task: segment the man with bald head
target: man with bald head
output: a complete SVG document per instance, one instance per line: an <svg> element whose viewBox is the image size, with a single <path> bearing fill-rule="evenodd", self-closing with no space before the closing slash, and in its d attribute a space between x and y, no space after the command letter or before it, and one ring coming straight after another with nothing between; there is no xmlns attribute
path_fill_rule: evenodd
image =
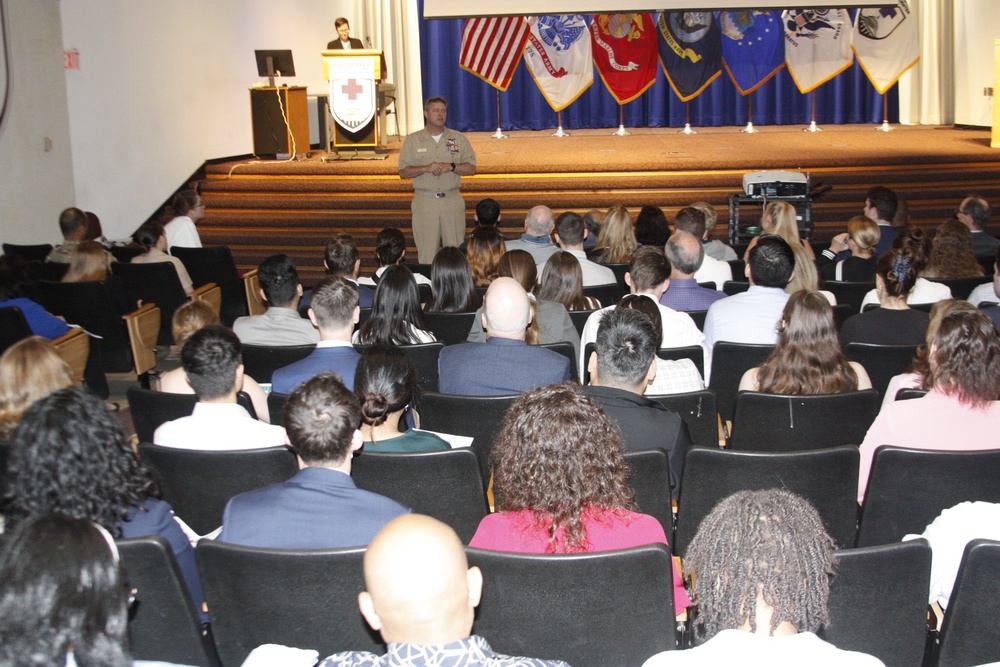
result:
<svg viewBox="0 0 1000 667"><path fill-rule="evenodd" d="M665 253L670 263L671 273L668 286L660 298L660 304L677 311L693 311L706 310L716 301L726 297L725 293L699 286L694 276L701 267L706 256L704 244L691 233L684 231L677 231L668 240L665 246Z"/></svg>
<svg viewBox="0 0 1000 667"><path fill-rule="evenodd" d="M571 378L569 360L564 356L545 348L527 345L525 338L531 315L528 295L520 284L512 278L502 277L493 281L485 296L482 323L486 331L487 342L470 342L444 347L439 358L439 390L443 393L482 396L511 395L539 387L564 382Z"/></svg>
<svg viewBox="0 0 1000 667"><path fill-rule="evenodd" d="M968 227L972 234L972 244L974 252L977 258L994 258L1000 245L1000 240L988 234L985 230L991 214L989 203L983 197L976 195L969 195L961 203L955 215L957 219Z"/></svg>
<svg viewBox="0 0 1000 667"><path fill-rule="evenodd" d="M542 205L538 205L529 210L525 219L524 232L519 239L505 242L507 251L518 249L527 251L531 254L536 264L544 264L550 256L560 249L553 243L550 236L555 224L555 216L549 207Z"/></svg>
<svg viewBox="0 0 1000 667"><path fill-rule="evenodd" d="M475 610L482 592L483 577L478 567L469 568L462 543L451 528L437 520L423 515L409 515L392 520L378 534L369 546L364 558L365 591L359 594L359 607L368 624L380 634L388 646L384 657L365 652L345 652L334 654L320 663L319 667L364 667L461 665L467 667L567 667L566 663L495 654L485 639L471 634Z"/></svg>

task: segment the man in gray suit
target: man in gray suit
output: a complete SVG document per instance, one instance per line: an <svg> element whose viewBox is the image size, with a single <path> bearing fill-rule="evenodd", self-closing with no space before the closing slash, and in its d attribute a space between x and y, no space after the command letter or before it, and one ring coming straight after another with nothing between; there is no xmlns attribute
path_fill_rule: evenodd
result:
<svg viewBox="0 0 1000 667"><path fill-rule="evenodd" d="M291 259L285 254L276 254L265 259L258 267L258 277L261 286L260 294L268 302L268 309L262 314L237 318L233 325L233 330L243 344L278 346L315 344L320 340L319 333L310 321L298 315L298 306L303 293L296 269Z"/></svg>

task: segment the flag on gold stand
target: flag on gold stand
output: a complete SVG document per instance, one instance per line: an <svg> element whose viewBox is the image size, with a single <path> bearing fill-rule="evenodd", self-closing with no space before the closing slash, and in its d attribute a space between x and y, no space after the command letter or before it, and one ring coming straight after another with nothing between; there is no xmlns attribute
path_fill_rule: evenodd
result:
<svg viewBox="0 0 1000 667"><path fill-rule="evenodd" d="M475 75L501 91L506 91L519 62L528 36L528 24L524 17L501 17L475 18L466 20L463 30L460 64L461 68Z"/></svg>
<svg viewBox="0 0 1000 667"><path fill-rule="evenodd" d="M657 57L657 40L655 24L650 13L595 14L590 27L594 62L600 77L611 94L619 104L625 104L637 98L655 82Z"/></svg>
<svg viewBox="0 0 1000 667"><path fill-rule="evenodd" d="M587 23L583 15L532 16L528 20L530 31L524 51L524 59L538 87L553 110L558 112L570 105L593 83L593 58Z"/></svg>
<svg viewBox="0 0 1000 667"><path fill-rule="evenodd" d="M808 93L849 68L853 61L851 46L852 25L848 11L844 9L795 9L782 12L785 43L785 60L790 74L801 93Z"/></svg>

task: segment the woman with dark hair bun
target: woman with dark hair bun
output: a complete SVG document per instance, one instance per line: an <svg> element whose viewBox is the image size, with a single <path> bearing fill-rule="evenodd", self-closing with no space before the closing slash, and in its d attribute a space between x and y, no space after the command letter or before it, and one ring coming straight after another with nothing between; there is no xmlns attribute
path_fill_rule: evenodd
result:
<svg viewBox="0 0 1000 667"><path fill-rule="evenodd" d="M431 283L432 299L425 307L426 312L462 313L475 311L481 306L481 297L476 293L470 265L465 256L457 247L443 247L436 254L433 261Z"/></svg>
<svg viewBox="0 0 1000 667"><path fill-rule="evenodd" d="M376 345L365 350L357 367L355 379L355 392L361 401L363 447L365 451L388 452L444 451L450 448L448 443L433 433L413 430L401 431L399 425L404 413L409 410L418 390L416 369L409 355L397 347Z"/></svg>
<svg viewBox="0 0 1000 667"><path fill-rule="evenodd" d="M396 228L385 228L376 236L374 251L380 267L375 271L375 280L368 278L359 278L358 283L374 286L388 267L403 263L406 258L406 242L403 232ZM414 277L418 285L423 284L430 285L432 281L422 274L415 272Z"/></svg>
<svg viewBox="0 0 1000 667"><path fill-rule="evenodd" d="M371 315L358 331L353 334L352 342L356 344L371 345L379 344L390 345L407 345L425 343L436 341L435 335L426 330L420 305L418 289L411 270L401 264L387 268L376 288Z"/></svg>
<svg viewBox="0 0 1000 667"><path fill-rule="evenodd" d="M506 251L505 242L497 228L492 226L480 226L475 229L470 238L467 248L467 257L476 287L486 287L498 276L497 269L500 258Z"/></svg>
<svg viewBox="0 0 1000 667"><path fill-rule="evenodd" d="M920 228L901 228L893 241L891 249L879 257L876 266L876 288L866 294L862 303L862 310L867 305L881 303L883 297L878 291L878 276L882 276L885 283L885 293L891 297L903 297L906 304L931 304L951 297L951 290L945 285L929 281L920 275L928 263L930 243Z"/></svg>

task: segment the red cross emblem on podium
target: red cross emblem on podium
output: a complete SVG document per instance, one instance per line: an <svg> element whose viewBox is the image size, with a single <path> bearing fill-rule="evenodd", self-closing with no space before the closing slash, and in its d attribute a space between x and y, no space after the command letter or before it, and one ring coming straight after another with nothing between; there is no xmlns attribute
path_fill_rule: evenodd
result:
<svg viewBox="0 0 1000 667"><path fill-rule="evenodd" d="M349 79L341 89L343 94L347 95L348 99L352 101L356 100L358 95L364 92L364 87L357 83L356 79Z"/></svg>

